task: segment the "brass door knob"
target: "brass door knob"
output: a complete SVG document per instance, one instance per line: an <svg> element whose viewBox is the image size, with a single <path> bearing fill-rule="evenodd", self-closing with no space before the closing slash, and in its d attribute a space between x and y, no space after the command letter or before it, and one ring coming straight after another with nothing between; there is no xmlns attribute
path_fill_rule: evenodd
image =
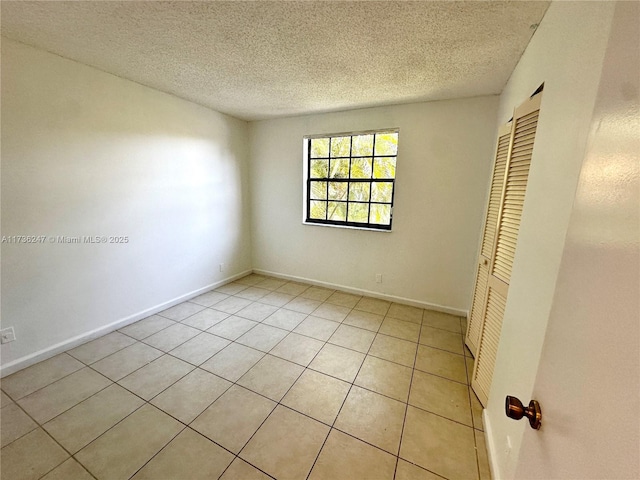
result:
<svg viewBox="0 0 640 480"><path fill-rule="evenodd" d="M518 398L510 396L506 396L505 403L505 412L508 417L519 421L524 415L528 418L530 426L534 429L538 430L541 426L541 409L539 403L535 400L530 400L528 407L525 408L522 403Z"/></svg>

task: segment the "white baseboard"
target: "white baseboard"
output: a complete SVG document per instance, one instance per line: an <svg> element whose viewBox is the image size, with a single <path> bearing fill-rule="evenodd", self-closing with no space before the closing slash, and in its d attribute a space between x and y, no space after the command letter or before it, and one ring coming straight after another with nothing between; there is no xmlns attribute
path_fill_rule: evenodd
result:
<svg viewBox="0 0 640 480"><path fill-rule="evenodd" d="M497 460L496 450L496 446L493 437L492 429L488 414L486 409L484 408L482 418L483 418L484 430L485 441L487 446L487 452L491 474L491 479L498 480L502 477Z"/></svg>
<svg viewBox="0 0 640 480"><path fill-rule="evenodd" d="M450 314L460 316L466 317L469 311L431 303L372 291L321 281L304 277L295 276L259 269L253 269L254 273L265 275L292 281L296 281L309 284L333 289L353 294L364 295L389 301Z"/></svg>
<svg viewBox="0 0 640 480"><path fill-rule="evenodd" d="M98 328L71 338L36 352L22 357L12 361L0 367L0 378L44 360L94 339L124 327L130 324L188 300L208 291L235 280L250 274L253 270L247 270L209 285L193 291L124 318L118 320Z"/></svg>
<svg viewBox="0 0 640 480"><path fill-rule="evenodd" d="M364 295L389 301L466 317L468 311L422 301L336 284L303 277L289 275L258 269L244 271L171 300L118 320L98 328L71 338L31 354L22 357L0 366L0 378L22 369L104 335L190 299L208 291L247 275L252 272L288 280L301 282L354 294Z"/></svg>

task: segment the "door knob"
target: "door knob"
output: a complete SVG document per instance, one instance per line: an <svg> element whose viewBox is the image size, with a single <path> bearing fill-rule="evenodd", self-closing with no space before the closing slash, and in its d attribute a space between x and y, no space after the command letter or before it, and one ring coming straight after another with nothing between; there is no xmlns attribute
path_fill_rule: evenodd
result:
<svg viewBox="0 0 640 480"><path fill-rule="evenodd" d="M532 428L538 430L541 426L541 409L539 403L535 400L530 400L528 407L525 408L522 403L518 398L511 396L506 396L505 403L505 412L508 417L519 421L523 416L527 417Z"/></svg>

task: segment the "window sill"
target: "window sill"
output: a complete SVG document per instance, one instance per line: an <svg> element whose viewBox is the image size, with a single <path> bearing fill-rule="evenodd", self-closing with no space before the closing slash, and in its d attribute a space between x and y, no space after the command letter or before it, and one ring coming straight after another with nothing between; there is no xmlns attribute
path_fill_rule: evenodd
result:
<svg viewBox="0 0 640 480"><path fill-rule="evenodd" d="M307 226L322 227L328 227L332 228L345 229L365 231L371 232L382 233L391 233L393 229L377 229L373 228L359 227L347 225L340 225L328 224L312 222L308 222L303 220L302 224Z"/></svg>

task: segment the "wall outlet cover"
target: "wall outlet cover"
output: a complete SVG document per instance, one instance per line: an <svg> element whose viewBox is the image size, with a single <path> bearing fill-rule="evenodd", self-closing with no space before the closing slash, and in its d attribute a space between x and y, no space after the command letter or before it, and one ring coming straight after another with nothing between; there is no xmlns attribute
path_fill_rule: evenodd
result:
<svg viewBox="0 0 640 480"><path fill-rule="evenodd" d="M15 332L13 327L11 327L0 330L0 343L4 344L7 343L12 342L16 340Z"/></svg>

